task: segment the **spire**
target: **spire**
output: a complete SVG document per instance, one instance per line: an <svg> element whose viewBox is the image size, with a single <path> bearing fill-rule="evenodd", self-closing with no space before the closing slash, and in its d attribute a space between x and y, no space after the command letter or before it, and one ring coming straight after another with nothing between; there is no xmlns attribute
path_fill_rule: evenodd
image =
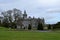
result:
<svg viewBox="0 0 60 40"><path fill-rule="evenodd" d="M27 14L25 9L24 11L23 18L26 19L27 18Z"/></svg>
<svg viewBox="0 0 60 40"><path fill-rule="evenodd" d="M24 14L26 14L26 10L24 10Z"/></svg>
<svg viewBox="0 0 60 40"><path fill-rule="evenodd" d="M26 10L24 10L24 12L23 16L27 16Z"/></svg>

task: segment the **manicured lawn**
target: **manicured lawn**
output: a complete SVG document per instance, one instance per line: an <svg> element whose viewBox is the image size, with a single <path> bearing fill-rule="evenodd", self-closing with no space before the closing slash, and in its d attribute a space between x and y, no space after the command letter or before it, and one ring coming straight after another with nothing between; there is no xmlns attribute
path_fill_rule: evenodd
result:
<svg viewBox="0 0 60 40"><path fill-rule="evenodd" d="M41 32L29 31L6 31L9 30L5 28L5 29L0 28L0 40L60 40L60 32Z"/></svg>

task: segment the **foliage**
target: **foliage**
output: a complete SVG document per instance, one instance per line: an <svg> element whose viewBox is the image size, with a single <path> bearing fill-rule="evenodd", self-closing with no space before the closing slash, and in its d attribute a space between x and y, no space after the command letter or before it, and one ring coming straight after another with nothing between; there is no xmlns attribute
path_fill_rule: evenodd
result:
<svg viewBox="0 0 60 40"><path fill-rule="evenodd" d="M29 23L28 29L31 30L31 25Z"/></svg>
<svg viewBox="0 0 60 40"><path fill-rule="evenodd" d="M9 25L8 21L8 18L5 18L3 21L3 26L7 27L7 29Z"/></svg>
<svg viewBox="0 0 60 40"><path fill-rule="evenodd" d="M58 24L54 24L53 29L60 29L60 22L56 23Z"/></svg>
<svg viewBox="0 0 60 40"><path fill-rule="evenodd" d="M38 30L43 30L43 27L42 23L38 23L37 31Z"/></svg>
<svg viewBox="0 0 60 40"><path fill-rule="evenodd" d="M51 29L51 25L49 23L48 28L49 29Z"/></svg>

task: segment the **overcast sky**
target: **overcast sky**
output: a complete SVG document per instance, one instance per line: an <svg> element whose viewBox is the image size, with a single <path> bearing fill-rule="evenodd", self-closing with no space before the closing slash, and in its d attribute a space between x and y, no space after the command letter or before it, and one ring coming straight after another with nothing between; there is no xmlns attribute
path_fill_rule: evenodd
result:
<svg viewBox="0 0 60 40"><path fill-rule="evenodd" d="M42 17L43 18L44 17L45 18L45 22L48 23L52 24L57 22L60 21L60 0L0 0L0 11L7 10L15 8L19 9L23 11L24 10L26 10L28 15L29 16L34 17L32 16L38 17Z"/></svg>

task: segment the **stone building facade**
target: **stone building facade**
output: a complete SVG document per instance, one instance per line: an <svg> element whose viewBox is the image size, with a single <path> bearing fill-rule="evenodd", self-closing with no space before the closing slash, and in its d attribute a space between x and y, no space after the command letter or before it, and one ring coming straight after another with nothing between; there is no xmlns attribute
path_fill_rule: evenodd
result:
<svg viewBox="0 0 60 40"><path fill-rule="evenodd" d="M38 18L32 17L34 18L28 17L26 16L28 16L26 12L26 11L25 9L23 14L22 11L15 8L15 9L9 11L8 9L8 12L3 13L8 16L10 16L6 14L11 13L12 21L13 23L15 20L16 24L16 28L19 29L24 29L24 27L27 31L28 30L28 26L31 25L32 29L37 29L38 23L42 23L43 27L45 24L44 18L40 19L42 18ZM10 11L11 11L11 12L10 13Z"/></svg>
<svg viewBox="0 0 60 40"><path fill-rule="evenodd" d="M17 24L17 29L24 29L24 27L27 31L30 24L32 29L37 29L38 25L38 23L42 23L43 27L45 24L44 18L42 19L38 18L34 18L33 16L33 18L29 17L27 17L27 14L25 10L24 13L23 13L21 18L19 17L16 24Z"/></svg>

